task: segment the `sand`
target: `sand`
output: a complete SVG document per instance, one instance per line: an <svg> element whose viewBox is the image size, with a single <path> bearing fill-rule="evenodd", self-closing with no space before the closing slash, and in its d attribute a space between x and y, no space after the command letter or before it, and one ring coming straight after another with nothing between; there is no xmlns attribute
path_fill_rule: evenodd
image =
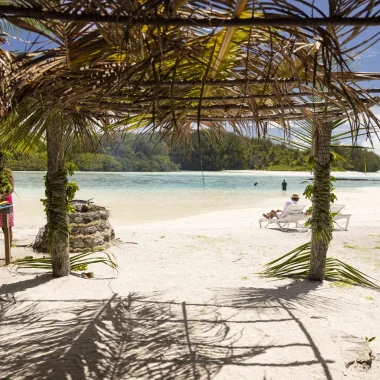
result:
<svg viewBox="0 0 380 380"><path fill-rule="evenodd" d="M258 207L223 210L158 222L130 225L114 224L119 243L110 249L117 259L120 268L117 274L105 266L95 265L91 268L95 275L95 279L83 279L76 275L55 280L48 274L16 270L12 267L0 268L1 323L0 332L0 379L214 379L218 380L257 379L380 379L380 293L370 289L326 281L322 284L317 282L261 279L257 274L264 264L310 239L309 233L292 230L283 232L275 228L260 229L257 221L262 213L272 207L281 207L283 198L267 199ZM377 189L362 189L339 193L339 203L346 205L345 212L352 214L349 231L335 231L329 255L344 260L372 276L380 283L380 203ZM37 227L29 228L21 219L14 232L17 245L32 243ZM365 351L370 347L374 356L370 367L356 363L350 365L350 350L358 347ZM33 253L29 247L15 247L12 257L22 257ZM365 343L366 338L378 337L369 344Z"/></svg>

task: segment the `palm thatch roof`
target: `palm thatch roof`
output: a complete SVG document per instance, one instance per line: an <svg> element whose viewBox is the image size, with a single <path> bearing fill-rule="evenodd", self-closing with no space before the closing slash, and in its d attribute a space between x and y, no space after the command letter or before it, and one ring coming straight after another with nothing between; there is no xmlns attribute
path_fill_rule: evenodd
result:
<svg viewBox="0 0 380 380"><path fill-rule="evenodd" d="M40 117L57 111L68 122L70 131L86 130L87 122L105 127L111 125L124 129L142 128L159 131L185 140L194 128L204 128L219 134L228 126L240 134L245 129L257 128L265 134L268 122L273 121L287 127L291 120L312 120L319 126L325 121L349 118L353 132L363 127L369 132L377 131L380 123L369 108L379 102L373 94L379 90L362 87L363 81L378 80L380 73L356 73L351 71L350 62L379 38L379 34L374 34L366 41L359 37L367 25L379 25L380 1L328 0L329 8L325 9L316 2L278 0L264 1L230 0L213 1L209 0L16 0L0 2L0 19L30 32L37 38L26 53L0 50L0 73L2 84L0 91L1 139L8 143L15 137L9 132L15 124L23 122L26 128L18 137L31 142L31 136L41 136L50 116Z"/></svg>

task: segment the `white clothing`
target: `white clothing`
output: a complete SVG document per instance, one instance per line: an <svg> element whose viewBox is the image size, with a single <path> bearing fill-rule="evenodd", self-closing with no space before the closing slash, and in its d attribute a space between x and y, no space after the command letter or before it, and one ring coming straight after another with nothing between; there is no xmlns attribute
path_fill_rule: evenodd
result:
<svg viewBox="0 0 380 380"><path fill-rule="evenodd" d="M291 200L288 201L284 204L283 211L277 214L278 217L283 216L285 215L286 209L287 209L289 205L294 204L298 204L298 199L297 201Z"/></svg>

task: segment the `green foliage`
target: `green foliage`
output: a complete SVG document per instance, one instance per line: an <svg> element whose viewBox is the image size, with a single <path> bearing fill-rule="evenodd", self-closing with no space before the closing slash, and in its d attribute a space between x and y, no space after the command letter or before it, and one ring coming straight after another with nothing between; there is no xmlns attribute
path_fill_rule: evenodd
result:
<svg viewBox="0 0 380 380"><path fill-rule="evenodd" d="M75 163L79 171L126 172L170 172L179 170L179 165L173 162L169 155L169 149L167 143L161 140L157 134L150 136L127 135L125 136L117 135L110 139L104 140L97 146L93 146L94 141L71 147L71 150L66 152L66 158ZM47 159L46 148L41 143L32 153L24 154L15 154L8 160L9 166L12 170L47 170ZM101 136L98 136L100 141Z"/></svg>
<svg viewBox="0 0 380 380"><path fill-rule="evenodd" d="M293 166L293 167L285 165L270 165L264 170L273 171L304 171L306 170L305 166Z"/></svg>
<svg viewBox="0 0 380 380"><path fill-rule="evenodd" d="M309 181L305 181L301 183L306 183L308 184L305 189L303 193L306 199L312 200L313 195L314 191L314 186L313 182L309 183ZM337 198L334 192L336 190L335 189L332 183L336 181L336 178L332 176L330 176L330 202L333 203Z"/></svg>
<svg viewBox="0 0 380 380"><path fill-rule="evenodd" d="M334 151L342 156L346 158L347 161L342 163L343 170L353 170L361 172L376 172L380 170L380 157L375 153L367 149L358 147L346 147L337 145L339 146L334 146Z"/></svg>
<svg viewBox="0 0 380 380"><path fill-rule="evenodd" d="M12 192L11 175L11 174L10 170L6 168L2 168L1 170L0 168L0 194L8 194Z"/></svg>
<svg viewBox="0 0 380 380"><path fill-rule="evenodd" d="M58 170L58 171L50 176L46 175L44 176L45 182L45 199L41 199L41 201L44 206L44 210L47 216L47 223L48 239L49 243L48 247L48 251L51 252L53 247L52 246L53 237L59 235L68 239L69 237L69 224L67 220L67 215L75 210L73 206L71 206L70 201L74 199L76 192L79 188L76 182L68 182L67 177L68 174L73 175L74 171L77 167L71 163L66 163L63 169ZM66 194L62 193L61 189L65 189Z"/></svg>
<svg viewBox="0 0 380 380"><path fill-rule="evenodd" d="M36 152L28 154L16 154L12 157L8 159L8 166L14 171L47 171L47 151L42 152Z"/></svg>
<svg viewBox="0 0 380 380"><path fill-rule="evenodd" d="M96 146L89 152L90 143L75 147L67 154L68 159L76 164L79 171L128 172L164 172L183 170L200 170L202 157L202 169L208 171L254 169L276 171L310 171L313 164L309 149L297 149L297 146L269 140L238 136L230 131L221 139L214 139L204 131L200 131L200 149L197 132L192 134L190 147L185 148L176 144L171 146L170 141L161 139L157 134L151 135L141 135L131 134L123 136L119 135L106 139L100 135L101 145ZM331 164L334 171L354 170L359 171L380 171L380 157L374 153L361 148L352 148L339 146L334 146L334 151ZM47 157L44 145L40 144L33 153L23 154L16 154L8 159L8 166L13 170L46 170L47 164ZM363 160L365 155L365 166Z"/></svg>
<svg viewBox="0 0 380 380"><path fill-rule="evenodd" d="M232 132L226 133L223 139L214 139L208 135L205 131L200 131L200 148L198 142L198 136L196 132L191 135L192 140L191 144L192 148L184 149L176 144L172 148L171 157L173 161L179 164L182 170L201 170L201 157L203 170L240 170L249 169L272 170L279 170L283 171L292 170L304 171L309 169L306 164L307 153L296 149L291 149L282 144L278 144L269 140L238 136Z"/></svg>
<svg viewBox="0 0 380 380"><path fill-rule="evenodd" d="M45 194L46 198L41 200L44 206L44 210L47 216L47 223L48 239L49 243L48 248L49 254L52 250L52 244L54 237L59 235L68 239L69 235L69 224L67 221L67 214L70 210L67 194L62 193L61 189L67 188L68 183L67 178L67 169L61 169L49 176L45 175Z"/></svg>
<svg viewBox="0 0 380 380"><path fill-rule="evenodd" d="M65 176L66 196L67 196L66 203L67 213L69 214L75 211L75 209L70 203L75 197L76 192L80 189L77 182L67 182L67 175L74 176L74 171L78 169L78 168L75 164L71 162L66 162L64 169L61 174ZM47 198L40 200L44 206L45 213L49 212L48 211L48 194L50 194L50 190L46 189L45 194ZM48 183L47 180L47 176L44 176L46 187Z"/></svg>
<svg viewBox="0 0 380 380"><path fill-rule="evenodd" d="M70 269L73 271L83 271L88 270L88 265L84 264L80 265L79 265L74 268L76 269Z"/></svg>
<svg viewBox="0 0 380 380"><path fill-rule="evenodd" d="M117 270L118 266L115 258L113 254L105 251L101 253L97 252L89 252L81 253L70 256L70 271L76 271L87 270L88 266L92 264L101 263L106 265L112 268ZM19 268L43 269L51 271L52 269L52 260L50 256L46 257L40 258L34 258L26 257L23 259L16 260L11 263L15 265ZM100 254L103 256L94 256Z"/></svg>
<svg viewBox="0 0 380 380"><path fill-rule="evenodd" d="M365 338L366 342L369 343L375 340L377 338L375 336L370 338L366 337Z"/></svg>
<svg viewBox="0 0 380 380"><path fill-rule="evenodd" d="M309 273L311 246L311 242L307 242L282 256L279 258L270 262L265 265L265 270L259 274L265 277L308 277ZM380 286L371 281L371 278L360 271L345 263L338 259L328 257L326 260L326 266L325 271L326 279L351 283L372 288L376 290L380 290Z"/></svg>
<svg viewBox="0 0 380 380"><path fill-rule="evenodd" d="M87 171L118 172L122 171L122 164L118 160L111 156L108 156L104 154L94 153L79 153L75 158L75 162L78 167L81 171Z"/></svg>
<svg viewBox="0 0 380 380"><path fill-rule="evenodd" d="M314 189L314 184L313 182L309 183L309 181L305 181L301 183L307 183L307 185L303 193L306 199L312 200L314 193L315 187ZM330 203L334 203L334 201L338 199L337 198L334 192L335 188L334 188L332 183L336 181L335 177L334 177L330 175L330 181L329 185L330 189ZM330 211L329 220L325 222L327 223L322 224L325 226L328 225L332 226L333 221L333 217L337 214L335 213L331 213ZM311 221L311 217L304 223L305 227L310 227L312 223ZM312 216L312 207L308 207L310 208L307 211L307 215L308 215ZM326 236L322 231L319 236ZM327 234L327 239L329 242L331 239ZM309 160L309 162L313 162L313 160Z"/></svg>

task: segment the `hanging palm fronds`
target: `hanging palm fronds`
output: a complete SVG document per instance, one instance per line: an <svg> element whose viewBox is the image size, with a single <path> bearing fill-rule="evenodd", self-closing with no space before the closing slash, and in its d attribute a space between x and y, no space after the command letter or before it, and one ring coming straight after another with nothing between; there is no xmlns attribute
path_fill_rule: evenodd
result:
<svg viewBox="0 0 380 380"><path fill-rule="evenodd" d="M369 17L377 15L379 5L367 0L357 9L352 1L331 2L328 12L319 5L279 0L275 2L249 2L245 0L209 2L205 0L167 1L138 1L94 0L90 2L33 0L26 9L24 0L13 0L13 17L10 8L4 22L26 30L37 38L24 52L11 52L11 63L3 93L3 112L8 113L31 96L44 104L44 111L50 107L50 103L66 114L79 113L90 118L102 120L102 128L110 125L127 131L136 129L170 134L181 140L190 141L187 135L193 129L192 124L199 122L202 127L219 136L225 128L231 128L238 133L254 128L265 134L265 122L272 120L287 128L291 119L326 119L326 113L337 119L348 118L352 130L363 128L366 134L378 127L378 120L368 107L376 103L370 92L361 88L357 81L377 76L352 74L349 64L358 52L375 42L379 36L374 34L366 42L359 38L365 27L337 25L325 28L306 23L298 27L286 25L286 20L294 18L307 20L312 17L334 17L338 19L353 17ZM223 21L234 19L249 20L283 18L285 24L275 26L248 26L224 27ZM76 22L53 16L58 15L88 15L88 21ZM207 27L197 25L196 20L220 18L220 25ZM126 22L91 22L91 17L118 17ZM189 20L195 20L192 25L170 24L170 20ZM36 18L20 16L23 8ZM38 13L50 12L50 18L38 18ZM2 6L11 6L9 1L0 1L0 16ZM142 18L146 24L136 21Z"/></svg>

